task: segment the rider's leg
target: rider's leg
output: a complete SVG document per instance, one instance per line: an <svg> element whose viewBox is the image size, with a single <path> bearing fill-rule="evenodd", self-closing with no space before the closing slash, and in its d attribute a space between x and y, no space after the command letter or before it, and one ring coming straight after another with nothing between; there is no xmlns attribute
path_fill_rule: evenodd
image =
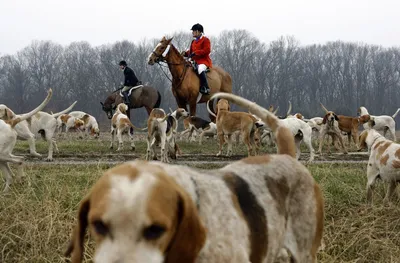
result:
<svg viewBox="0 0 400 263"><path fill-rule="evenodd" d="M200 80L200 91L201 93L206 95L210 94L210 90L208 84L206 73L207 66L203 64L199 64L198 67L198 72Z"/></svg>
<svg viewBox="0 0 400 263"><path fill-rule="evenodd" d="M124 102L128 107L132 106L130 104L130 99L128 93L129 93L129 89L132 87L124 86L123 90L122 88L122 93L124 101Z"/></svg>

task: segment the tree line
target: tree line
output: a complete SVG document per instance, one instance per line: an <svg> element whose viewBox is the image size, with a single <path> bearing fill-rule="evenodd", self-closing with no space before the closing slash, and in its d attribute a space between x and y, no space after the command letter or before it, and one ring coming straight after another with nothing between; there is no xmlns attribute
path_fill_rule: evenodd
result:
<svg viewBox="0 0 400 263"><path fill-rule="evenodd" d="M265 107L272 105L281 107L278 114L284 115L290 100L293 106L293 112L300 112L307 117L322 116L323 112L318 103L322 102L328 109L340 114L356 116L358 106L366 106L370 113L377 115L383 114L392 115L400 105L400 47L385 48L375 45L337 41L324 44L302 45L292 36L282 37L269 43L262 42L246 30L230 30L222 32L219 36L211 36L213 63L222 67L232 75L233 93L251 100ZM99 119L101 123L108 124L100 104L110 93L118 88L123 80L123 73L119 70L118 62L124 58L142 82L153 86L159 90L162 96L161 108L176 108L176 103L171 91L168 68L156 65L149 66L146 59L162 37L158 39L144 39L134 42L126 40L94 47L87 42L75 42L65 46L49 41L35 41L15 54L0 56L0 103L6 104L16 112L25 112L33 108L43 99L48 88L53 88L54 95L46 110L56 112L68 107L73 101L79 100L75 109L87 112ZM192 35L183 32L173 33L173 44L180 50L188 49ZM133 122L142 123L148 118L144 109L132 110ZM205 104L198 106L199 115L206 117Z"/></svg>

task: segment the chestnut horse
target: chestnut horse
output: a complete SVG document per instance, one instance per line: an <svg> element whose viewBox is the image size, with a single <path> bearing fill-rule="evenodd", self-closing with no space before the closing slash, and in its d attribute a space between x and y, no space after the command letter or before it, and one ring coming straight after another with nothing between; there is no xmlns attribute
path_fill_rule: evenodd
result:
<svg viewBox="0 0 400 263"><path fill-rule="evenodd" d="M221 68L217 66L212 67L207 74L208 82L210 89L210 95L203 95L198 102L197 102L200 86L200 82L199 78L191 66L174 46L171 42L172 38L167 40L164 36L162 39L149 56L148 61L148 65L153 65L156 63L163 62L167 63L169 69L172 75L172 92L176 99L178 106L187 110L186 104L189 104L190 112L190 116L195 116L197 103L203 103L207 102L213 94L220 92L232 93L232 83L231 76ZM210 117L213 121L214 117L210 115Z"/></svg>
<svg viewBox="0 0 400 263"><path fill-rule="evenodd" d="M144 85L143 87L133 90L130 96L130 102L133 109L144 107L149 115L153 108L158 108L161 103L161 95L154 87ZM113 115L113 110L115 110L116 106L124 102L123 98L120 95L120 90L115 91L107 97L104 103L100 102L102 108L106 113L108 118L111 119ZM130 107L127 113L127 115L130 120Z"/></svg>

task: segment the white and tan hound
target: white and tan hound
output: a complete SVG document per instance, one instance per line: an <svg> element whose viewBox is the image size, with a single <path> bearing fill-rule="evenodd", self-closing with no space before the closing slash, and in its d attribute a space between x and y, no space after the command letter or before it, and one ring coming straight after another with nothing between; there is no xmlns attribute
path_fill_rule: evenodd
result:
<svg viewBox="0 0 400 263"><path fill-rule="evenodd" d="M387 139L374 129L363 130L360 136L359 149L368 148L370 155L367 168L367 199L368 203L372 203L373 189L377 179L380 179L386 183L389 184L384 201L389 201L391 198L400 179L400 144L394 142Z"/></svg>
<svg viewBox="0 0 400 263"><path fill-rule="evenodd" d="M23 157L13 155L12 152L15 146L17 138L17 133L15 129L16 125L30 118L36 114L45 107L50 100L52 94L52 90L50 89L47 96L43 102L36 108L32 111L25 114L15 115L12 111L7 108L5 109L3 117L5 120L0 120L0 169L3 173L6 179L5 187L3 192L7 192L9 189L13 179L13 174L9 167L8 163L14 163L18 165L17 171L18 175L18 179L24 176L23 165Z"/></svg>
<svg viewBox="0 0 400 263"><path fill-rule="evenodd" d="M362 123L365 130L369 129L368 123L371 119L375 122L374 129L378 131L382 131L384 134L385 137L388 131L389 132L392 140L396 142L395 125L395 118L400 111L399 107L396 112L391 116L386 115L374 116L369 114L367 109L364 107L359 107L358 112L359 117L360 115L360 122Z"/></svg>

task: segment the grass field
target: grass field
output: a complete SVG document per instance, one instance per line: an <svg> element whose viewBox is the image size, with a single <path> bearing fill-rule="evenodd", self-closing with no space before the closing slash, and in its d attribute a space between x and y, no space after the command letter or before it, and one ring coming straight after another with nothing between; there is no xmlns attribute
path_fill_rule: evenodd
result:
<svg viewBox="0 0 400 263"><path fill-rule="evenodd" d="M14 183L10 195L0 196L0 262L66 262L62 256L69 240L71 229L76 217L79 202L102 173L111 166L107 164L87 165L71 165L59 164L45 165L28 162L25 168L26 176L21 183ZM400 210L398 201L387 205L382 204L385 187L380 183L376 189L373 206L367 206L365 200L366 164L314 164L307 166L322 188L325 198L325 225L324 238L326 249L319 253L319 262L400 262ZM71 155L76 154L88 155L95 154L105 156L111 152L108 148L109 141L91 141L60 142L59 147L63 154ZM201 148L194 144L181 143L183 153L194 155L199 154L215 154L218 145L211 141ZM212 169L222 167L217 163L198 163L192 165L205 169ZM137 142L136 157L144 157L144 142ZM15 153L26 153L26 143L19 141ZM86 257L89 263L93 244L88 242ZM46 144L39 142L37 151L46 153ZM245 149L240 147L233 151L240 156L245 155ZM123 153L127 154L131 151L127 148Z"/></svg>

